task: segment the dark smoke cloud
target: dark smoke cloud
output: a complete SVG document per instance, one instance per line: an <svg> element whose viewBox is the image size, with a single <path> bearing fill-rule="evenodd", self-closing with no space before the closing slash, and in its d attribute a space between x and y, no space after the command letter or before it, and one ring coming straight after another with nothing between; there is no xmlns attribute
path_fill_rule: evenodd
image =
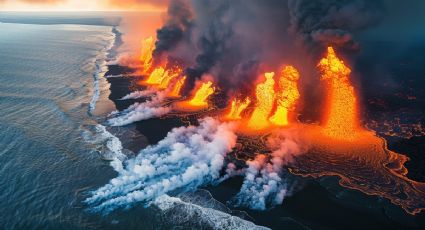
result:
<svg viewBox="0 0 425 230"><path fill-rule="evenodd" d="M157 31L157 41L155 45L154 55L157 59L161 57L164 52L168 51L176 46L180 42L183 37L184 33L190 28L192 19L192 11L188 1L184 0L172 0L168 8L167 15L167 19L165 25Z"/></svg>
<svg viewBox="0 0 425 230"><path fill-rule="evenodd" d="M252 90L258 76L262 73L268 71L277 71L282 65L287 64L293 65L301 70L301 75L307 75L316 64L308 63L315 52L321 50L326 45L332 45L352 49L359 49L353 33L376 23L382 15L383 8L381 1L353 0L314 0L263 0L173 0L169 5L167 21L162 28L157 31L157 39L155 57L162 57L166 54L173 59L180 59L187 66L186 73L192 81L186 87L192 87L194 80L200 78L207 73L215 77L215 82L223 89L228 92L235 92L227 89L237 88L243 91ZM305 49L300 49L295 43L301 44Z"/></svg>
<svg viewBox="0 0 425 230"><path fill-rule="evenodd" d="M316 0L312 1L308 0L289 0L288 3L291 20L291 25L288 31L297 37L298 42L310 48L318 47L316 45L334 45L350 49L358 49L359 45L353 38L352 32L367 28L372 25L376 24L383 15L384 7L382 0Z"/></svg>

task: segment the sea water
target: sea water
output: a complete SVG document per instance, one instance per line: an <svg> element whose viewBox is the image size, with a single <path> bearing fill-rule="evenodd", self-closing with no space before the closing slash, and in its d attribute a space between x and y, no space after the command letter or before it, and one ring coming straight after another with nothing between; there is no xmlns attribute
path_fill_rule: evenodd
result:
<svg viewBox="0 0 425 230"><path fill-rule="evenodd" d="M7 23L0 23L0 208L0 228L12 229L19 228L85 228L101 224L101 218L89 215L79 201L82 192L89 187L104 183L112 176L113 172L108 165L97 153L108 137L93 142L87 141L85 137L89 134L100 137L106 135L97 122L104 112L113 110L113 104L107 101L107 84L101 81L99 76L104 73L107 60L107 51L112 47L115 37L111 26L67 25L47 25Z"/></svg>

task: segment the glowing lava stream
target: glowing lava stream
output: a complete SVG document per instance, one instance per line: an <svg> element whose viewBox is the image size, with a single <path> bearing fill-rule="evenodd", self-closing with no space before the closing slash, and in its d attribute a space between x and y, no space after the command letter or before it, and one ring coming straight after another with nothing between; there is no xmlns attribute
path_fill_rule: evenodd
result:
<svg viewBox="0 0 425 230"><path fill-rule="evenodd" d="M318 67L322 75L321 80L326 81L328 94L326 100L327 102L324 128L324 132L329 136L338 139L354 139L359 128L358 114L357 109L357 102L353 86L350 84L349 75L351 71L348 67L344 65L344 62L337 57L333 48L328 46L326 57L320 60Z"/></svg>
<svg viewBox="0 0 425 230"><path fill-rule="evenodd" d="M174 85L171 90L167 95L168 97L177 98L181 97L180 92L185 82L186 78L186 76L184 76L180 78L174 83Z"/></svg>
<svg viewBox="0 0 425 230"><path fill-rule="evenodd" d="M318 66L322 73L322 79L328 81L329 92L325 127L321 127L313 125L303 125L304 140L310 145L307 153L299 155L290 167L290 172L300 176L317 178L325 176L338 176L340 185L347 188L362 191L363 193L387 198L393 203L400 206L410 214L416 214L425 209L425 183L413 181L406 176L408 172L404 164L409 158L401 154L388 150L385 139L376 136L375 133L361 128L358 122L357 106L353 87L350 85L348 77L351 70L336 56L334 50L329 46L327 56L321 60Z"/></svg>
<svg viewBox="0 0 425 230"><path fill-rule="evenodd" d="M179 102L175 104L175 108L178 110L189 111L195 111L203 109L208 107L208 100L211 95L215 92L215 87L213 87L213 82L211 81L206 81L208 82L203 82L195 91L195 92L193 96L190 100L186 101Z"/></svg>
<svg viewBox="0 0 425 230"><path fill-rule="evenodd" d="M292 66L286 66L282 69L278 84L278 92L276 93L277 99L277 107L276 111L272 117L270 117L270 122L278 126L285 126L289 124L288 113L295 109L295 105L300 96L298 89L298 85L299 75L298 71Z"/></svg>
<svg viewBox="0 0 425 230"><path fill-rule="evenodd" d="M248 96L244 101L237 99L236 98L232 100L230 107L229 113L225 116L225 119L232 120L238 120L242 119L241 114L249 105L251 102L250 98Z"/></svg>
<svg viewBox="0 0 425 230"><path fill-rule="evenodd" d="M214 93L215 89L216 88L212 87L212 83L213 82L209 81L205 83L202 83L201 87L196 91L194 97L187 103L189 104L196 107L206 107L208 106L208 102L207 100L211 94L212 95Z"/></svg>
<svg viewBox="0 0 425 230"><path fill-rule="evenodd" d="M152 53L155 47L155 42L153 38L154 37L149 37L142 41L141 51L139 59L142 63L142 69L143 73L147 73L151 67L152 63Z"/></svg>
<svg viewBox="0 0 425 230"><path fill-rule="evenodd" d="M154 85L158 85L162 82L163 78L168 76L168 71L167 71L162 67L157 67L159 68L155 68L146 80L141 82L143 84Z"/></svg>
<svg viewBox="0 0 425 230"><path fill-rule="evenodd" d="M169 87L171 81L176 78L182 73L182 69L178 67L176 67L172 70L166 71L166 74L164 74L162 79L158 86L159 89L165 89Z"/></svg>
<svg viewBox="0 0 425 230"><path fill-rule="evenodd" d="M256 88L256 106L254 110L248 123L248 127L253 130L259 130L267 128L270 124L268 119L273 107L274 99L275 99L274 86L275 82L273 78L274 72L265 73L265 78L266 78L265 82L258 84Z"/></svg>

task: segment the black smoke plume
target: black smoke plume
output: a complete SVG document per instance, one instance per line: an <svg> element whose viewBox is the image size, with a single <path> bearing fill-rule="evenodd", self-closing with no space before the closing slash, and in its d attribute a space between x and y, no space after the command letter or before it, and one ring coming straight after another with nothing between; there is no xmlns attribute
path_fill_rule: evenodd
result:
<svg viewBox="0 0 425 230"><path fill-rule="evenodd" d="M305 74L312 65L306 61L311 59L312 54L322 50L325 46L330 45L351 49L358 49L358 44L354 38L353 32L359 31L378 22L382 15L384 7L381 1L356 0L352 1L346 0L266 0L262 1L252 0L175 0L170 3L168 11L168 19L163 27L158 30L156 48L154 52L155 57L166 55L170 58L180 60L187 67L185 72L190 80L186 87L191 88L196 79L207 73L215 77L216 84L227 92L237 93L234 89L245 92L253 89L253 85L260 74L267 71L278 71L281 66L285 64L293 65L300 70L301 74Z"/></svg>

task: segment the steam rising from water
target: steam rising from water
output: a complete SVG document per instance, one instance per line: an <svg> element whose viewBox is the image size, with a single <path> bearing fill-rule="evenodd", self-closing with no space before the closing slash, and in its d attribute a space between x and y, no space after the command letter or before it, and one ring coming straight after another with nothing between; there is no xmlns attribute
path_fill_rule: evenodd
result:
<svg viewBox="0 0 425 230"><path fill-rule="evenodd" d="M227 155L235 147L237 137L235 133L236 123L223 123L208 117L201 120L199 126L192 126L176 128L169 132L167 136L157 144L141 150L137 157L125 161L113 160L112 165L119 175L104 186L92 192L91 196L85 202L93 206L92 210L107 213L119 207L128 207L138 202L148 205L162 195L194 190L202 185L219 183L230 177L238 175L244 175L245 179L241 190L233 200L234 205L248 207L254 209L264 209L281 203L290 190L287 185L288 181L283 166L290 162L294 156L303 152L305 148L300 147L301 143L295 130L283 131L272 134L268 141L268 147L274 151L268 156L259 154L253 161L247 161L247 169L237 169L232 162L228 163Z"/></svg>
<svg viewBox="0 0 425 230"><path fill-rule="evenodd" d="M157 93L148 100L142 103L136 103L132 105L128 108L120 112L116 112L112 114L114 117L108 120L108 124L112 126L122 126L130 124L137 121L145 120L150 118L162 116L170 112L171 108L167 107L161 106L164 96L162 93ZM130 94L124 97L126 99L135 98L141 95L148 94L146 90L146 92L140 93Z"/></svg>
<svg viewBox="0 0 425 230"><path fill-rule="evenodd" d="M270 155L258 154L254 160L247 161L247 165L248 167L245 172L245 178L241 189L232 202L236 206L242 206L252 208L250 209L264 210L268 207L281 204L286 196L290 195L292 187L291 182L288 178L288 173L284 168L284 166L292 162L294 156L304 153L307 149L307 145L301 142L301 140L295 129L290 130L280 131L272 135L268 141L268 147L275 150Z"/></svg>
<svg viewBox="0 0 425 230"><path fill-rule="evenodd" d="M110 183L98 189L92 193L92 196L86 199L87 203L95 206L92 211L102 211L107 213L117 208L130 206L136 202L142 202L147 204L162 195L175 191L179 191L190 190L219 179L220 175L220 171L223 167L226 154L230 152L236 143L236 136L233 131L234 127L233 123L221 123L211 118L206 118L201 120L200 125L196 126L182 127L173 129L162 141L155 145L142 150L136 158L122 162L114 161L114 167L119 174L117 178L112 179Z"/></svg>

